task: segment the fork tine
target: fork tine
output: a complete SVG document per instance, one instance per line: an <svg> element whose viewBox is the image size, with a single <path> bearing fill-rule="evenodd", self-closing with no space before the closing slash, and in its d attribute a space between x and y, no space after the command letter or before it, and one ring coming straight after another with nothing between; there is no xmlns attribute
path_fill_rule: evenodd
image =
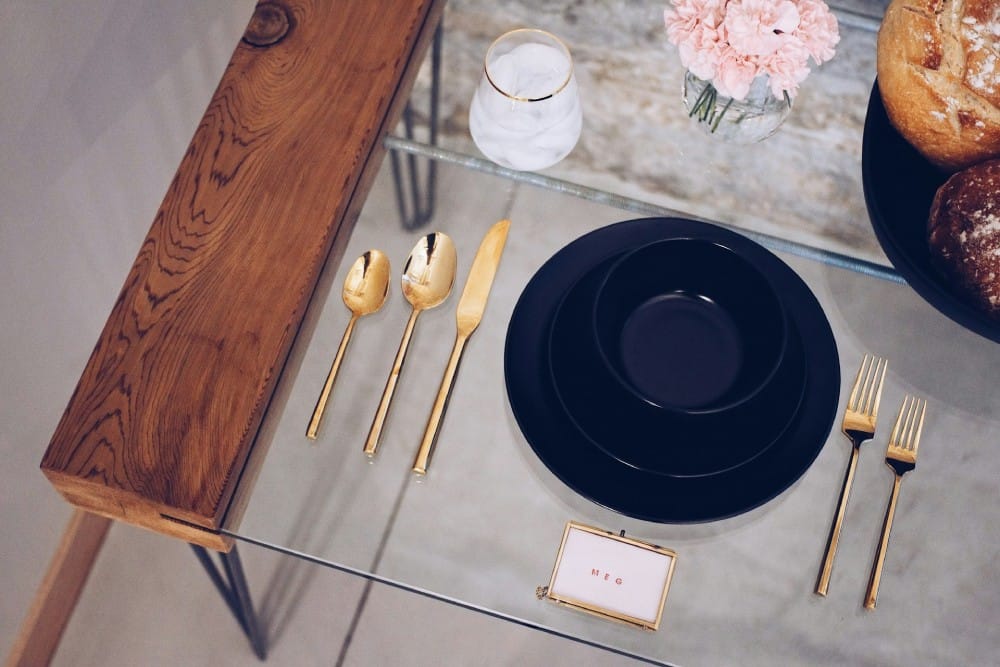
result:
<svg viewBox="0 0 1000 667"><path fill-rule="evenodd" d="M866 371L860 394L854 410L863 411L870 390L872 375L876 365L877 357L872 356L869 361Z"/></svg>
<svg viewBox="0 0 1000 667"><path fill-rule="evenodd" d="M867 413L867 406L871 393L873 374L877 368L878 357L873 356L868 367L858 404L855 409L860 412Z"/></svg>
<svg viewBox="0 0 1000 667"><path fill-rule="evenodd" d="M890 440L890 444L894 447L898 448L902 446L905 436L907 421L907 415L911 399L910 395L905 395L897 416L898 431L895 432Z"/></svg>
<svg viewBox="0 0 1000 667"><path fill-rule="evenodd" d="M914 456L916 455L920 440L926 412L926 400L922 400L920 403L920 414L916 426L916 433L912 440L912 447L911 449Z"/></svg>
<svg viewBox="0 0 1000 667"><path fill-rule="evenodd" d="M890 437L889 444L892 447L899 447L901 442L900 437L901 430L904 426L904 420L910 398L907 394L904 398L898 414Z"/></svg>
<svg viewBox="0 0 1000 667"><path fill-rule="evenodd" d="M919 422L919 416L922 400L915 398L912 407L912 411L906 444L907 449L912 451L913 445L916 440L916 433Z"/></svg>
<svg viewBox="0 0 1000 667"><path fill-rule="evenodd" d="M858 410L866 414L872 414L874 399L876 395L876 389L881 386L879 376L882 366L882 359L879 357L874 357L870 377L866 378L866 383L863 398Z"/></svg>
<svg viewBox="0 0 1000 667"><path fill-rule="evenodd" d="M851 410L856 410L857 404L857 400L859 389L862 383L862 378L865 372L866 365L869 365L870 355L866 353L860 366L849 398L847 407Z"/></svg>
<svg viewBox="0 0 1000 667"><path fill-rule="evenodd" d="M911 442L914 430L914 418L917 402L915 397L910 396L903 430L900 435L900 439L898 446L904 449L908 449L909 443Z"/></svg>
<svg viewBox="0 0 1000 667"><path fill-rule="evenodd" d="M907 441L907 448L911 450L912 449L917 437L916 433L919 426L920 418L919 420L922 402L920 399L914 398L913 414Z"/></svg>
<svg viewBox="0 0 1000 667"><path fill-rule="evenodd" d="M878 379L877 388L875 389L874 402L871 413L873 419L877 418L877 415L879 407L888 363L886 359L880 359L881 365L880 374Z"/></svg>

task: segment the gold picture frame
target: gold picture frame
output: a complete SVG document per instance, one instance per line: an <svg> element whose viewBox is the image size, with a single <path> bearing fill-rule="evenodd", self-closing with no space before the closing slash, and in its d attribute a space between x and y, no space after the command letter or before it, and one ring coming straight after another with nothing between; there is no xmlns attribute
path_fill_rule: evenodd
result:
<svg viewBox="0 0 1000 667"><path fill-rule="evenodd" d="M538 597L594 615L651 631L657 630L661 624L664 607L678 556L673 550L624 536L624 531L618 534L569 520L565 527L557 556L548 585L536 590ZM644 568L654 574L644 582L662 580L662 589L656 597L650 597L650 588L646 584L641 587L642 595L648 598L643 602L648 612L639 613L620 604L603 604L596 601L598 596L575 593L570 589L582 582L578 554L573 555L575 571L572 575L563 575L564 558L567 554L567 545L572 541L578 544L574 549L595 545L594 538L611 540L616 546L604 545L608 551L616 551L632 560L638 559L644 562ZM597 582L621 585L625 583L619 576L592 566L588 579L595 576ZM642 551L630 553L628 546Z"/></svg>

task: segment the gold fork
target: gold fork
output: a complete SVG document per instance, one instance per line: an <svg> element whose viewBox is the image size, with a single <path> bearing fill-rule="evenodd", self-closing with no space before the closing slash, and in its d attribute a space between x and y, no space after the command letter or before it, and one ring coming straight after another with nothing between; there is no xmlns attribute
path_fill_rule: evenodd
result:
<svg viewBox="0 0 1000 667"><path fill-rule="evenodd" d="M881 536L871 573L864 603L865 609L874 609L896 504L898 498L902 476L915 468L916 457L926 412L926 401L907 396L903 401L892 432L886 454L886 463L894 472L894 481L883 524Z"/></svg>
<svg viewBox="0 0 1000 667"><path fill-rule="evenodd" d="M815 592L824 597L828 591L834 559L837 549L849 495L855 473L861 443L874 437L876 420L887 367L887 360L866 354L858 371L848 402L841 430L852 441L852 451L840 495L836 512L827 542L826 550L817 581Z"/></svg>

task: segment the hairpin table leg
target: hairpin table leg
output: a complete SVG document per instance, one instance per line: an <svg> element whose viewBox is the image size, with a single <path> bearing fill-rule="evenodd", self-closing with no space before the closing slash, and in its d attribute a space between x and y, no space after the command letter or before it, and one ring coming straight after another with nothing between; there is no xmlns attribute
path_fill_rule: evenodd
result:
<svg viewBox="0 0 1000 667"><path fill-rule="evenodd" d="M434 212L436 188L436 161L428 159L425 166L425 179L422 189L420 184L418 158L415 154L410 153L403 157L398 150L390 149L389 154L395 188L398 210L403 227L408 230L418 229L429 222ZM439 106L441 51L443 38L442 25L440 22L434 35L431 53L431 77L428 142L432 147L437 145ZM409 101L402 114L406 139L413 141L414 137L413 110ZM405 174L403 172L403 162L405 158ZM406 193L409 189L409 206Z"/></svg>
<svg viewBox="0 0 1000 667"><path fill-rule="evenodd" d="M231 611L248 639L255 653L260 660L266 660L267 649L265 637L261 631L252 603L239 556L235 544L229 553L219 553L226 579L224 580L218 568L204 547L192 544L192 549Z"/></svg>

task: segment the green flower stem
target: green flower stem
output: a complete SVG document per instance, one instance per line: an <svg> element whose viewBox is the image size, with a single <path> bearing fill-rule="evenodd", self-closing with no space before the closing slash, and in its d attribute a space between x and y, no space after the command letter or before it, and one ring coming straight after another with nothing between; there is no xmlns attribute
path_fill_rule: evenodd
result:
<svg viewBox="0 0 1000 667"><path fill-rule="evenodd" d="M710 96L714 91L713 86L707 85L701 92L698 97L689 114L689 117L693 117L697 115L702 122L704 120L703 111L707 108Z"/></svg>
<svg viewBox="0 0 1000 667"><path fill-rule="evenodd" d="M724 116L733 103L733 98L728 98L724 107L720 111L717 107L718 97L718 91L712 84L708 84L700 93L689 113L689 117L696 117L701 122L710 124L712 134L717 130Z"/></svg>
<svg viewBox="0 0 1000 667"><path fill-rule="evenodd" d="M733 102L733 98L729 98L726 104L722 110L718 115L713 124L711 130L712 133L716 132L721 121L723 117L729 109Z"/></svg>
<svg viewBox="0 0 1000 667"><path fill-rule="evenodd" d="M709 100L706 105L703 116L701 119L704 123L707 119L710 123L710 118L714 116L718 94L714 86L710 86L710 93Z"/></svg>

